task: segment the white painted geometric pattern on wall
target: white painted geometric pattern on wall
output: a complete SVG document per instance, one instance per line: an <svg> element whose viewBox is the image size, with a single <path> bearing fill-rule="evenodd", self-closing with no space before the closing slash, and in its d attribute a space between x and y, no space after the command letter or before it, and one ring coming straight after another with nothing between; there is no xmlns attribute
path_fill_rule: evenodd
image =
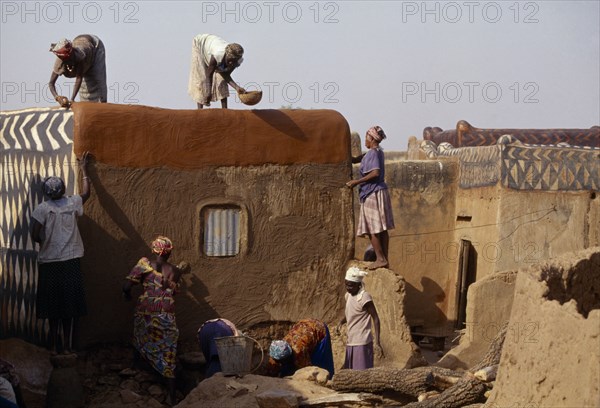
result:
<svg viewBox="0 0 600 408"><path fill-rule="evenodd" d="M529 147L514 145L507 145L502 153L502 183L504 187L522 190L569 191L587 190L596 191L600 190L600 149L594 148L560 147Z"/></svg>
<svg viewBox="0 0 600 408"><path fill-rule="evenodd" d="M1 206L0 221L0 338L18 337L36 344L45 344L47 328L43 321L36 319L35 303L37 284L37 252L30 235L31 215L34 208L44 200L41 188L41 182L45 177L53 175L64 178L67 190L66 195L76 194L76 178L77 162L72 150L73 130L73 113L60 108L42 108L18 111L0 112L0 202Z"/></svg>
<svg viewBox="0 0 600 408"><path fill-rule="evenodd" d="M457 156L459 159L459 186L464 189L495 185L499 181L501 149L497 144L493 146L465 147L455 148L448 148L439 153L439 156Z"/></svg>

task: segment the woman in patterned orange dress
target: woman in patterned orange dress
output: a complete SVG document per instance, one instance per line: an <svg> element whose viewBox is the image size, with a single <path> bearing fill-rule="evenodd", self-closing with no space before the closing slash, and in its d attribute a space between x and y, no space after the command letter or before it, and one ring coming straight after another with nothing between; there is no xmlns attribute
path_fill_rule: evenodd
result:
<svg viewBox="0 0 600 408"><path fill-rule="evenodd" d="M268 365L268 372L273 375L286 376L293 375L295 371L301 368L309 366L316 366L324 369L329 372L329 378L333 377L334 371L333 355L329 330L326 324L316 319L305 319L297 322L290 330L283 340L276 340L271 343L270 350L270 357Z"/></svg>
<svg viewBox="0 0 600 408"><path fill-rule="evenodd" d="M167 402L172 406L175 402L175 375L177 344L179 332L175 321L175 302L174 297L179 280L187 268L182 265L176 266L167 262L173 247L171 240L167 237L159 236L151 244L155 258L151 260L143 256L129 273L123 286L123 292L126 300L131 300L131 289L134 284L143 284L143 293L139 296L134 317L134 329L133 344L137 351L166 379L169 391Z"/></svg>

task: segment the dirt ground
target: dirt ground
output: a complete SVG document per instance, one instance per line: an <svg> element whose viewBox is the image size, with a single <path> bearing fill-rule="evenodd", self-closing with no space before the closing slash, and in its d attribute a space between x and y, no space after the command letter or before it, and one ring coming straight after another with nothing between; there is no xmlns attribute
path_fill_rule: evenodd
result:
<svg viewBox="0 0 600 408"><path fill-rule="evenodd" d="M161 378L144 361L135 361L133 348L127 344L103 344L78 353L76 371L85 396L85 406L91 408L154 408L165 407L166 387ZM333 393L331 389L311 381L296 379L280 379L250 374L242 378L225 376L218 374L199 385L204 379L203 374L204 359L194 345L180 345L180 370L178 374L178 390L177 395L180 407L198 406L201 400L203 407L248 407L257 406L256 396L271 389L298 394L303 400L324 397ZM45 398L43 394L32 392L23 387L24 398L28 408L45 408ZM432 351L431 346L425 340L420 346L423 356L431 363L435 363L444 353ZM36 353L50 355L45 350L35 346L28 346L36 349ZM356 406L374 406L368 402ZM255 357L259 360L260 354L256 353ZM74 380L72 384L79 382Z"/></svg>

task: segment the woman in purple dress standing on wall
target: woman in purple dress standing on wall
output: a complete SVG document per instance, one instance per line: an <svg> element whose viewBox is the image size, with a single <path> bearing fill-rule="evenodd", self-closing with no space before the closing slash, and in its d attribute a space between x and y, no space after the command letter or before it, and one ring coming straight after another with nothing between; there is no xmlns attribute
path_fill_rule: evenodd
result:
<svg viewBox="0 0 600 408"><path fill-rule="evenodd" d="M366 133L365 145L369 150L359 157L353 158L353 162L360 162L360 178L356 180L350 180L345 185L350 188L359 185L360 212L357 230L357 236L368 236L377 258L368 268L374 269L388 266L389 230L395 228L394 223L390 196L385 180L385 173L384 152L379 145L386 136L380 126L373 126Z"/></svg>

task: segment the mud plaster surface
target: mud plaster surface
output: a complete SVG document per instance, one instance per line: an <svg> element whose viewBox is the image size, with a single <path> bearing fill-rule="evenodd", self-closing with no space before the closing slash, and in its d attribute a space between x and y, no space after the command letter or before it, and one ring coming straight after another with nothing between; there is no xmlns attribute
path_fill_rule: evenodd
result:
<svg viewBox="0 0 600 408"><path fill-rule="evenodd" d="M152 167L164 165L180 169L195 169L207 166L243 166L247 165L311 163L348 163L350 154L350 133L348 124L342 115L332 110L237 110L229 109L173 110L141 106L87 103L74 103L74 151L78 156L87 150L93 153L98 161L111 165L131 167Z"/></svg>
<svg viewBox="0 0 600 408"><path fill-rule="evenodd" d="M498 406L511 406L531 403L541 407L597 407L600 396L600 248L597 247L561 257L563 258L518 272L514 301L496 383L488 403L494 403Z"/></svg>
<svg viewBox="0 0 600 408"><path fill-rule="evenodd" d="M185 276L176 299L178 325L184 338L190 338L206 319L223 315L241 327L267 320L296 320L310 316L332 322L343 312L342 304L344 264L352 256L353 230L350 192L344 185L348 171L343 165L291 166L223 167L184 172L164 168L148 169L124 169L97 164L91 174L94 186L92 197L86 204L86 215L80 227L86 250L83 264L88 295L90 310L82 325L82 336L89 341L104 341L120 339L131 333L130 328L133 304L123 302L119 289L125 276L141 256L149 256L148 242L157 234L167 235L175 242L171 262L189 261L193 272ZM244 214L241 251L237 256L218 258L204 256L202 248L201 209L210 204L239 206Z"/></svg>
<svg viewBox="0 0 600 408"><path fill-rule="evenodd" d="M459 345L451 350L435 365L447 368L466 370L476 365L485 355L489 348L491 340L495 338L503 323L509 320L514 297L514 291L517 275L516 270L491 274L469 286L467 297L466 318L466 326L460 339Z"/></svg>

